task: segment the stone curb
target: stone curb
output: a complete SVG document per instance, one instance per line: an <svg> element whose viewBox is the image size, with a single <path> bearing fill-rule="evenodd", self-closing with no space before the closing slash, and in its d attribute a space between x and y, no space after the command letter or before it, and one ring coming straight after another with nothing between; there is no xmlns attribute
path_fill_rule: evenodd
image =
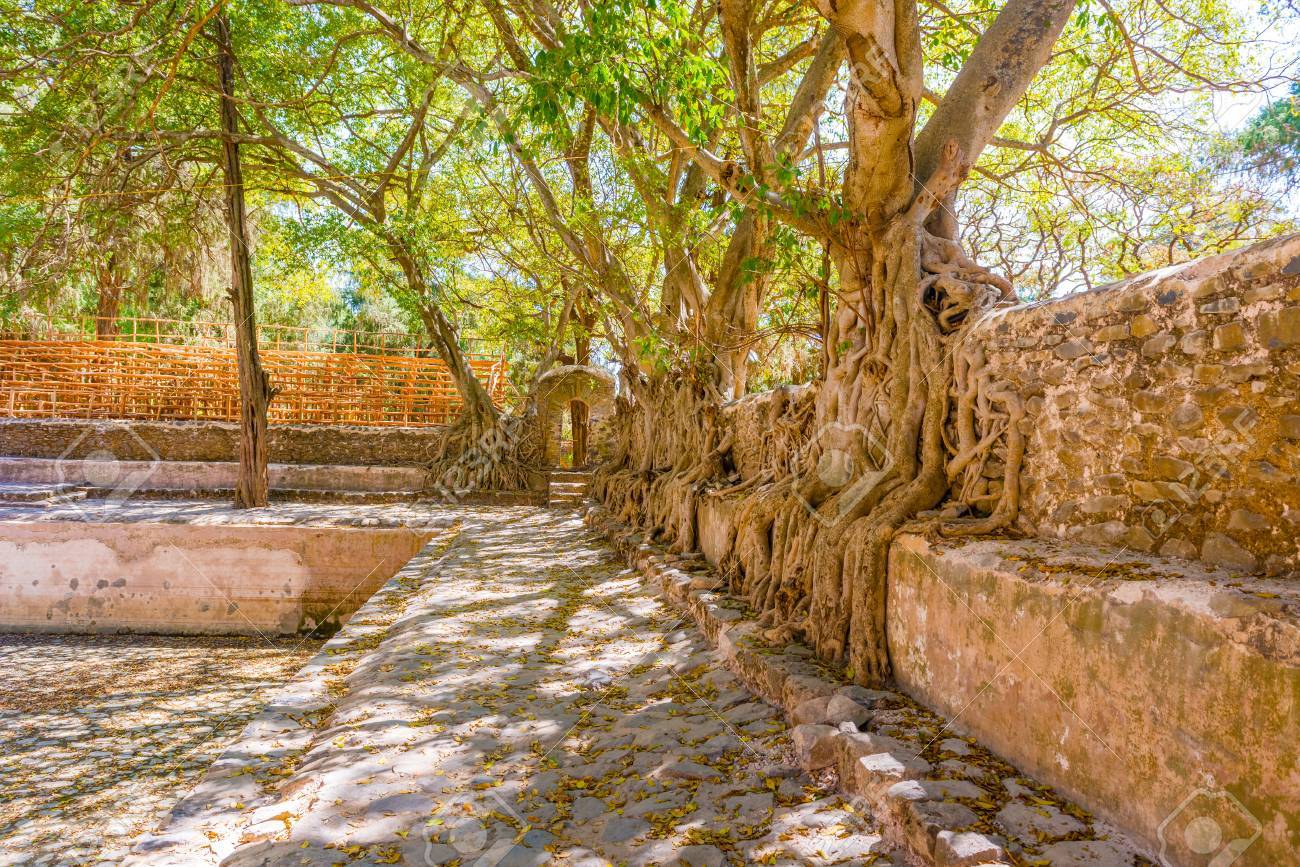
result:
<svg viewBox="0 0 1300 867"><path fill-rule="evenodd" d="M790 723L798 763L808 772L832 767L838 772L840 790L863 803L888 843L896 847L911 863L947 867L1009 865L1022 862L1004 848L1003 841L970 828L979 817L959 800L981 800L985 792L967 780L932 775L933 767L912 744L880 731L859 731L860 726L876 729L873 716L898 713L881 708L913 704L897 693L868 689L834 680L814 662L811 650L794 645L779 653L758 639L759 629L740 600L715 590L721 579L705 572L709 565L698 555L671 555L647 541L644 534L615 520L603 506L592 503L583 515L586 525L604 533L613 547L675 606L688 612L702 632L713 642L724 663L756 693L783 710ZM1099 840L1078 842L1099 848L1076 853L1099 867L1135 864L1136 847L1111 828L1097 823L1106 833Z"/></svg>
<svg viewBox="0 0 1300 867"><path fill-rule="evenodd" d="M583 522L605 533L616 550L652 583L657 583L668 602L688 611L701 631L714 643L724 663L754 692L783 709L791 724L797 762L807 771L836 768L842 791L865 801L887 841L903 850L912 862L950 867L1010 864L1001 846L981 834L946 827L943 807L961 806L932 801L922 779L931 764L895 738L858 731L857 726L869 720L873 706L896 694L835 682L823 676L809 658L774 653L755 638L760 628L748 618L739 601L711 589L718 581L685 571L681 565L704 561L667 555L646 543L642 534L613 520L601 505L589 506Z"/></svg>

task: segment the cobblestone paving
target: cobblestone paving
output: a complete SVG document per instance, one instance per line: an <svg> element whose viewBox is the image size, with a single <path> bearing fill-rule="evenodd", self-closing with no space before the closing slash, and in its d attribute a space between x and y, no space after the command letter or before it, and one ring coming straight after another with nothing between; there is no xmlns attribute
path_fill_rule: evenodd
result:
<svg viewBox="0 0 1300 867"><path fill-rule="evenodd" d="M893 864L873 827L818 779L793 769L789 734L776 708L757 699L716 661L705 638L650 592L575 515L532 509L463 510L459 536L434 542L362 609L253 725L233 751L179 807L168 829L139 843L129 864L317 865L352 864L503 865L582 864Z"/></svg>
<svg viewBox="0 0 1300 867"><path fill-rule="evenodd" d="M0 865L120 863L132 839L163 821L173 804L264 705L269 695L315 653L320 642L267 642L258 640L129 636L0 635Z"/></svg>

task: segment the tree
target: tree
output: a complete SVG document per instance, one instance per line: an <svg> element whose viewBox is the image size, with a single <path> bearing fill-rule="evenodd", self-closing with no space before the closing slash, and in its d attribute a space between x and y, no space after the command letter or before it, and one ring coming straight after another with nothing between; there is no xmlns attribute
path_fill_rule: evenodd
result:
<svg viewBox="0 0 1300 867"><path fill-rule="evenodd" d="M522 441L529 415L499 412L467 370L461 345L467 324L533 343L517 380L522 390L556 360L592 355L617 362L624 388L615 459L599 472L595 489L615 511L686 550L697 548L696 504L704 491L722 488L737 501L737 534L724 563L779 643L798 633L864 683L881 680L889 670L883 635L885 552L898 527L919 517L937 533L991 533L1017 519L1023 397L989 378L964 338L982 313L1017 296L1040 296L1285 229L1263 188L1222 179L1207 158L1211 91L1263 89L1272 73L1247 68L1243 19L1227 0L847 0L800 6L777 0L724 0L720 3L502 0L466 5L378 0L257 0L237 7L256 38L239 42L241 134L222 133L206 107L213 101L182 36L168 33L156 4L129 31L152 73L143 86L148 117L103 123L104 149L147 146L187 165L215 165L218 143L234 139L266 195L299 208L298 231L343 270L384 287L449 364L467 407L440 445L434 471L442 479L514 487L536 467L523 445L466 464L481 442ZM723 403L773 384L762 474L726 489L735 454ZM872 468L850 491L812 471L839 451ZM32 39L41 57L70 51Z"/></svg>
<svg viewBox="0 0 1300 867"><path fill-rule="evenodd" d="M902 1L819 4L824 30L800 40L772 41L776 9L753 3L723 3L713 10L666 4L643 16L622 2L593 3L571 24L559 7L531 16L524 8L513 10L544 50L527 71L534 83L535 116L549 122L594 106L650 212L672 195L685 170L697 172L731 201L734 243L743 238L761 261L769 226L780 225L823 246L833 270L834 300L821 334L827 361L809 399L774 400L773 417L804 418L809 431L837 430L844 434L773 458L803 462L804 473L774 472L743 499L730 563L737 569L734 585L771 623L770 640L804 634L825 658L845 663L860 682L877 682L888 674L883 634L885 555L895 531L949 497L947 534L987 533L1009 525L1017 516L1023 399L980 373L981 361L961 340L982 311L1012 298L1011 282L980 266L962 249L955 196L990 144L1053 158L1059 134L1102 111L1091 99L1109 88L1111 119L1140 114L1139 100L1204 72L1162 59L1159 80L1146 73L1147 53L1163 58L1159 46L1145 45L1110 6L1096 17L1079 12L1074 2L1031 3L1009 0L968 45L939 96L927 85L927 60L946 59L944 42L925 34L916 3ZM686 354L684 390L655 380L632 386L639 404L626 419L621 462L606 470L600 486L603 495L624 515L674 536L679 547L694 545L693 502L701 484L719 477L729 444L722 436L699 431L722 395L713 390L740 378L736 361ZM1038 145L997 138L1070 24L1132 59L1133 89L1100 76L1072 115L1058 118ZM788 143L817 119L827 84L839 78L846 92L844 112L827 131L842 131L846 158L832 172L822 162L828 146L815 142L819 176L814 184L800 174L804 145ZM664 299L688 298L710 346L730 327L752 332L754 317L729 317L702 298L728 298L734 269L720 268L714 285L665 286ZM792 93L774 104L763 100L766 64L783 65L759 46L818 45ZM876 467L865 490L827 485L811 468L830 451L840 449ZM672 181L667 198L646 180L668 147ZM990 482L982 474L995 448L1005 469L1001 479ZM1207 25L1204 16L1183 30L1193 45ZM1164 8L1158 15L1175 22L1182 13ZM669 341L692 332L665 327ZM660 242L672 244L672 230L661 231Z"/></svg>
<svg viewBox="0 0 1300 867"><path fill-rule="evenodd" d="M253 300L253 283L245 209L243 173L239 150L239 120L235 92L235 57L227 14L221 10L214 18L214 40L217 47L221 106L222 166L226 189L226 208L230 239L231 267L230 297L233 309L240 402L239 468L234 503L236 508L264 507L268 504L269 486L267 471L268 446L267 419L268 406L275 393L261 364L257 345L256 312Z"/></svg>
<svg viewBox="0 0 1300 867"><path fill-rule="evenodd" d="M1288 97L1277 101L1263 109L1251 121L1240 137L1240 147L1253 167L1293 179L1300 170L1300 81L1292 84Z"/></svg>

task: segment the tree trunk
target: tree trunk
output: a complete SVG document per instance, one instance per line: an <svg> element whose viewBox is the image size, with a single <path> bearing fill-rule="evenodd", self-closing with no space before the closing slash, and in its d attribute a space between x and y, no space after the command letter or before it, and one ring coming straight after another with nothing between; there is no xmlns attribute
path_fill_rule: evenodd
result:
<svg viewBox="0 0 1300 867"><path fill-rule="evenodd" d="M240 424L239 470L234 503L236 509L267 506L269 489L267 470L267 411L273 392L258 353L251 267L248 245L243 182L238 145L233 137L239 128L235 99L234 56L227 15L222 11L214 19L219 56L219 74L221 94L222 155L232 267L230 293L234 314L237 362L240 396Z"/></svg>
<svg viewBox="0 0 1300 867"><path fill-rule="evenodd" d="M585 466L589 459L588 451L590 420L590 408L584 401L574 400L569 406L573 444L572 463L573 469ZM575 337L575 363L581 365L590 365L590 340L586 331L580 331ZM579 308L579 321L583 328L591 328L590 315Z"/></svg>
<svg viewBox="0 0 1300 867"><path fill-rule="evenodd" d="M105 264L100 272L95 324L96 340L110 340L118 333L117 322L123 288L118 276L117 251L111 251Z"/></svg>
<svg viewBox="0 0 1300 867"><path fill-rule="evenodd" d="M570 402L569 408L570 414L572 438L572 467L576 469L585 466L588 460L589 406L578 399Z"/></svg>

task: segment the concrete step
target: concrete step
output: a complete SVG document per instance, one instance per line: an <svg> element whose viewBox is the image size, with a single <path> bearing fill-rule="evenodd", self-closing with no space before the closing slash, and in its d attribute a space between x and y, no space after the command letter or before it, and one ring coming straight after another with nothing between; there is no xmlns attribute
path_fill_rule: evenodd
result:
<svg viewBox="0 0 1300 867"><path fill-rule="evenodd" d="M67 502L85 497L85 491L70 483L29 484L0 482L0 502L15 503L54 503Z"/></svg>
<svg viewBox="0 0 1300 867"><path fill-rule="evenodd" d="M592 475L590 470L552 470L548 475L548 506L570 508L582 507L588 500L588 491Z"/></svg>
<svg viewBox="0 0 1300 867"><path fill-rule="evenodd" d="M593 471L587 470L560 470L552 470L548 473L552 479L561 478L572 478L589 479L593 476Z"/></svg>

